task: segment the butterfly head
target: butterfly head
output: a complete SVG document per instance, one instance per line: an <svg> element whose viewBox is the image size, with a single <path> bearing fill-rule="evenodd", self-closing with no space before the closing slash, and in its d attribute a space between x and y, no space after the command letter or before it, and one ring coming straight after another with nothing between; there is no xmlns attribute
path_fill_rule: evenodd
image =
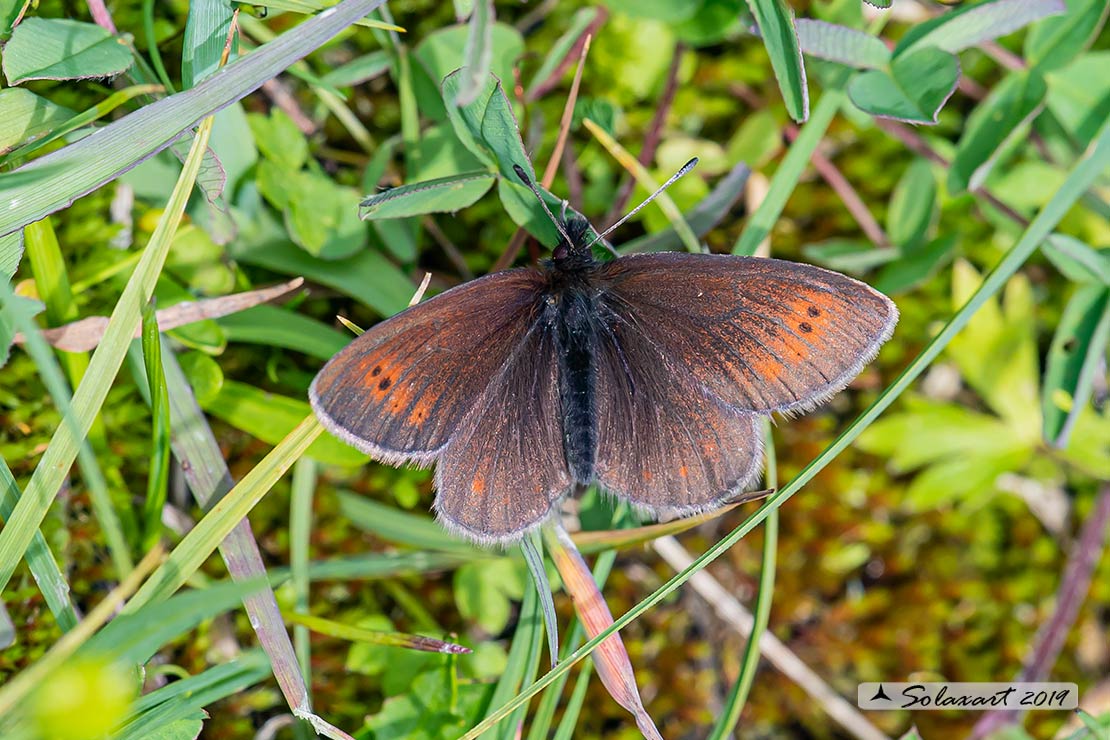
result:
<svg viewBox="0 0 1110 740"><path fill-rule="evenodd" d="M570 267L585 266L594 263L590 243L593 230L588 222L582 218L573 216L568 220L561 220L560 239L552 253L552 259L560 267Z"/></svg>

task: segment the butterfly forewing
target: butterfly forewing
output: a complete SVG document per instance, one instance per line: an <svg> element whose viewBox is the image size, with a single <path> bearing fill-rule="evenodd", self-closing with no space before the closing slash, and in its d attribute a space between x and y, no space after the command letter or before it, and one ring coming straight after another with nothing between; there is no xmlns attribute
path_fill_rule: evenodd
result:
<svg viewBox="0 0 1110 740"><path fill-rule="evenodd" d="M330 360L315 379L310 390L311 403L325 427L345 441L380 460L395 464L407 461L426 463L432 461L527 337L536 320L542 277L532 270L514 270L491 275L459 286L413 307L371 328Z"/></svg>
<svg viewBox="0 0 1110 740"><path fill-rule="evenodd" d="M633 325L603 311L598 318L607 325L600 335L597 369L598 442L595 472L599 483L610 492L656 514L685 515L715 507L734 497L758 476L762 459L758 416L725 405L706 391L677 360L661 352L658 347L643 341Z"/></svg>
<svg viewBox="0 0 1110 740"><path fill-rule="evenodd" d="M447 444L438 463L436 509L442 521L453 530L486 544L514 539L546 519L573 483L564 454L556 359L549 327L537 322L516 349Z"/></svg>
<svg viewBox="0 0 1110 740"><path fill-rule="evenodd" d="M679 372L725 403L743 410L761 413L811 408L848 384L892 333L898 314L891 300L863 283L820 268L765 258L668 253L625 257L600 267L603 301L615 324L663 357L672 358Z"/></svg>

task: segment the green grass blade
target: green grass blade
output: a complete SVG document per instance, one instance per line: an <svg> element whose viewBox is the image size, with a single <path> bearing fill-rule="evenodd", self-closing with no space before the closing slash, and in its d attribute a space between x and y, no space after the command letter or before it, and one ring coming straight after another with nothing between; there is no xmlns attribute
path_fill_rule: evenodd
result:
<svg viewBox="0 0 1110 740"><path fill-rule="evenodd" d="M232 487L232 480L215 438L176 359L171 352L164 352L164 367L170 395L173 450L184 470L186 480L198 503L206 508L222 498ZM311 707L309 691L287 632L272 589L259 591L244 599L244 605L261 645L266 652L279 686L293 712L306 712ZM254 578L266 572L264 564L248 520L242 519L219 547L232 578L239 580ZM308 485L302 478L294 487Z"/></svg>
<svg viewBox="0 0 1110 740"><path fill-rule="evenodd" d="M766 196L752 215L732 250L733 254L752 255L768 235L781 214L816 149L845 99L844 93L838 88L828 88L819 99L806 123L800 127L799 133L773 177Z"/></svg>
<svg viewBox="0 0 1110 740"><path fill-rule="evenodd" d="M207 515L185 536L163 564L143 586L127 606L127 611L133 611L148 603L164 600L174 593L195 572L258 502L284 474L323 430L314 417L309 416L285 438L222 499L214 505Z"/></svg>
<svg viewBox="0 0 1110 740"><path fill-rule="evenodd" d="M768 625L773 598L776 572L779 515L777 508L768 513L764 529L764 542L759 587L755 598L752 631L747 641L739 675L722 707L717 720L709 736L709 740L724 740L731 737L738 723L756 674L761 656L760 641ZM766 465L765 485L770 488L778 487L775 448L769 422L764 422Z"/></svg>
<svg viewBox="0 0 1110 740"><path fill-rule="evenodd" d="M162 360L159 328L153 302L149 302L143 307L141 345L143 354L152 415L152 438L147 490L143 508L143 550L149 549L160 539L162 532L162 513L167 496L170 461L170 423L168 394Z"/></svg>
<svg viewBox="0 0 1110 740"><path fill-rule="evenodd" d="M39 589L47 605L61 629L67 633L78 625L78 619L69 597L70 587L41 531L36 531L27 550L28 565ZM15 506L19 496L18 485L5 461L0 456L0 520L7 520Z"/></svg>
<svg viewBox="0 0 1110 740"><path fill-rule="evenodd" d="M142 108L72 144L0 177L0 190L4 190L9 206L0 218L0 235L9 233L68 205L75 199L96 189L167 146L207 116L240 99L295 61L317 48L382 4L385 0L346 0L334 8L302 23L253 53L229 65L190 90L168 97Z"/></svg>
<svg viewBox="0 0 1110 740"><path fill-rule="evenodd" d="M766 504L692 563L557 666L510 701L488 715L486 719L463 736L462 740L473 740L566 672L576 663L594 651L608 635L622 628L673 592L692 576L729 549L806 484L847 447L895 401L929 366L964 327L985 301L999 292L1008 280L1025 262L1090 186L1110 164L1110 124L1104 124L1095 143L1075 167L1053 197L979 287L933 339L874 403L781 490L769 498Z"/></svg>
<svg viewBox="0 0 1110 740"><path fill-rule="evenodd" d="M809 102L805 70L792 11L782 0L748 0L748 4L757 22L762 39L766 48L788 112L795 121L804 122L809 115Z"/></svg>
<svg viewBox="0 0 1110 740"><path fill-rule="evenodd" d="M141 308L150 298L199 171L211 129L211 118L201 125L174 190L141 258L112 313L105 333L90 362L88 371L74 394L71 411L56 431L19 502L0 534L0 591L6 586L51 503L105 399L139 323Z"/></svg>
<svg viewBox="0 0 1110 740"><path fill-rule="evenodd" d="M291 489L290 512L290 569L295 611L301 614L310 614L309 589L309 568L310 542L312 528L313 499L317 481L317 465L311 458L303 457L294 466ZM293 630L294 648L307 691L311 691L311 651L308 627L296 624Z"/></svg>

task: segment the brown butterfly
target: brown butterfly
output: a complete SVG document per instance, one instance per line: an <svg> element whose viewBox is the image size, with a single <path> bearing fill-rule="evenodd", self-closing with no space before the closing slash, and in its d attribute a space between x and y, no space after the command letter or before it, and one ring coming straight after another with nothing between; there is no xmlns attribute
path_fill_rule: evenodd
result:
<svg viewBox="0 0 1110 740"><path fill-rule="evenodd" d="M388 464L437 465L435 511L448 529L483 544L511 543L552 516L562 499L578 485L597 484L613 495L655 515L688 515L724 505L758 478L762 458L760 420L771 413L809 410L846 386L874 356L896 326L897 310L888 298L861 282L828 270L781 260L727 255L664 253L624 256L605 262L595 260L591 246L601 240L581 218L557 218L549 213L561 236L551 259L534 268L504 270L455 287L372 327L329 361L309 388L312 406L325 427L347 443ZM539 195L522 168L517 175ZM666 184L690 170L693 160Z"/></svg>

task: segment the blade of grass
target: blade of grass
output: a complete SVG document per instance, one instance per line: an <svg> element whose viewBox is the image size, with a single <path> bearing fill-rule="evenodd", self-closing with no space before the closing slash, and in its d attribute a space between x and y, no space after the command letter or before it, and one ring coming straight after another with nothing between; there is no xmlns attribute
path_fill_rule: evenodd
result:
<svg viewBox="0 0 1110 740"><path fill-rule="evenodd" d="M138 264L113 311L104 338L92 356L89 368L74 394L71 412L57 430L9 520L0 532L0 592L7 585L34 534L37 530L104 401L121 364L135 330L138 326L141 307L149 300L199 171L212 127L212 119L208 118L199 128L188 157L165 209Z"/></svg>
<svg viewBox="0 0 1110 740"><path fill-rule="evenodd" d="M207 508L227 494L232 487L232 479L215 438L173 353L166 351L164 364L171 406L172 445L194 497L202 507ZM306 716L311 710L311 694L301 672L272 589L256 591L244 599L245 608L261 645L266 652L283 695L294 714L306 719L330 737L346 737L344 733L319 719ZM221 554L233 579L238 580L252 579L265 573L265 567L248 520L243 518L220 545Z"/></svg>
<svg viewBox="0 0 1110 740"><path fill-rule="evenodd" d="M805 121L809 112L809 102L805 70L792 11L782 0L748 0L748 5L759 26L759 31L771 61L773 70L791 118L799 122Z"/></svg>
<svg viewBox="0 0 1110 740"><path fill-rule="evenodd" d="M105 472L93 450L107 450L107 436L98 412L94 417L78 453L78 465L87 487L96 518L102 529L117 574L120 578L133 567L130 544L137 543L137 525L122 476L118 469L110 467ZM78 315L63 256L50 218L46 218L24 228L26 250L39 295L46 305L47 324L52 327L63 325ZM71 388L77 388L89 366L89 356L83 352L56 352L64 369L68 384L54 371L53 353L28 349L52 397L60 410L67 412L71 401ZM54 330L49 328L40 334L33 326L25 326L16 338L16 342L31 334L45 338ZM114 486L107 485L109 477Z"/></svg>
<svg viewBox="0 0 1110 740"><path fill-rule="evenodd" d="M558 627L553 599L543 562L542 547L542 542L538 533L534 532L521 541L520 547L539 598L545 631L547 635L550 661L552 667L556 664L558 653Z"/></svg>
<svg viewBox="0 0 1110 740"><path fill-rule="evenodd" d="M237 525L323 431L314 416L309 416L292 431L223 498L215 504L170 554L166 561L143 586L128 605L126 611L132 612L149 602L164 600L180 588Z"/></svg>
<svg viewBox="0 0 1110 740"><path fill-rule="evenodd" d="M313 499L317 481L317 465L311 458L303 457L294 465L291 489L290 512L290 570L295 612L302 614L310 614L309 558L313 515ZM294 648L306 687L311 691L311 650L308 627L296 624L293 631Z"/></svg>
<svg viewBox="0 0 1110 740"><path fill-rule="evenodd" d="M514 635L506 670L495 689L490 705L495 707L500 696L511 695L521 687L535 680L542 650L543 639L538 591L526 590L521 607L519 623ZM506 720L502 721L494 736L500 740L514 740L519 736L527 707L525 703L509 714Z"/></svg>
<svg viewBox="0 0 1110 740"><path fill-rule="evenodd" d="M660 185L645 167L602 128L588 118L584 118L582 123L608 152L635 178L636 182L650 193L655 192ZM700 242L674 202L667 193L663 191L657 198L657 202L679 236L688 251L698 253L704 251Z"/></svg>
<svg viewBox="0 0 1110 740"><path fill-rule="evenodd" d="M7 682L0 690L0 717L6 716L15 707L52 671L64 663L108 621L164 556L164 552L159 548L155 548L148 553L133 571L93 609L78 626L65 634L52 646L42 658Z"/></svg>
<svg viewBox="0 0 1110 740"><path fill-rule="evenodd" d="M41 531L36 531L27 551L28 566L47 605L61 629L66 633L78 625L78 618L69 597L70 587L58 566L57 561ZM8 519L18 499L19 493L18 485L5 461L0 456L0 522Z"/></svg>
<svg viewBox="0 0 1110 740"><path fill-rule="evenodd" d="M284 617L290 623L301 626L321 634L345 640L402 648L419 651L449 654L467 654L473 652L469 648L456 644L425 636L396 632L387 632L365 629L310 615L285 612Z"/></svg>
<svg viewBox="0 0 1110 740"><path fill-rule="evenodd" d="M726 698L717 720L709 735L709 740L725 740L730 737L737 726L756 673L760 657L760 641L768 625L775 584L779 515L776 508L767 517L764 528L764 542L759 586L755 599L753 628L746 645L739 675ZM774 442L769 422L764 421L766 460L765 484L772 488L777 487L777 469Z"/></svg>
<svg viewBox="0 0 1110 740"><path fill-rule="evenodd" d="M242 57L190 90L173 95L146 106L61 149L41 157L14 171L0 175L0 189L5 189L9 207L0 217L0 235L9 233L61 208L113 179L137 164L169 146L200 121L251 92L279 72L328 41L348 26L383 4L384 0L346 0L304 22L246 57Z"/></svg>
<svg viewBox="0 0 1110 740"><path fill-rule="evenodd" d="M846 428L828 447L805 467L782 489L771 497L765 505L684 569L549 672L497 710L463 736L462 740L472 740L569 670L576 663L594 651L606 637L622 628L661 601L741 539L808 482L846 448L898 398L937 357L968 322L985 301L999 292L1008 280L1025 262L1090 186L1110 164L1110 123L1105 123L1094 143L1073 169L1053 197L966 302L890 386L886 388L869 408Z"/></svg>
<svg viewBox="0 0 1110 740"><path fill-rule="evenodd" d="M846 97L838 85L826 88L814 107L809 118L799 129L799 133L772 178L770 188L766 196L752 215L733 248L731 253L741 255L752 255L767 236L780 216L812 156Z"/></svg>
<svg viewBox="0 0 1110 740"><path fill-rule="evenodd" d="M167 497L170 462L170 423L168 393L163 367L159 329L153 299L142 308L142 335L141 342L152 416L152 433L150 462L148 472L148 485L143 507L143 550L151 549L160 539L162 532L162 513Z"/></svg>

